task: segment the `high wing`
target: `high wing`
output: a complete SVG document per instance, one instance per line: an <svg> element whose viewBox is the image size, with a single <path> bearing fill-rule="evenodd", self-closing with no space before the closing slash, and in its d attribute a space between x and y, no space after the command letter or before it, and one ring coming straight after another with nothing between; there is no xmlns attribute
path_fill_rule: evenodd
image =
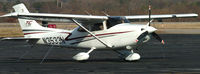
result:
<svg viewBox="0 0 200 74"><path fill-rule="evenodd" d="M185 18L198 17L198 14L192 13L188 14L167 14L155 15L151 15L151 18L154 19L163 19L176 18ZM126 19L132 20L136 19L134 20L141 19L149 19L149 15L134 15L136 16L132 15L134 16L125 16Z"/></svg>
<svg viewBox="0 0 200 74"><path fill-rule="evenodd" d="M57 14L41 13L9 13L11 14L7 14L0 17L13 17L25 19L37 20L46 21L64 22L73 22L72 19L78 20L80 22L101 22L105 20L108 20L109 18L109 16L100 16L86 15L82 15L66 14ZM151 18L154 19L163 19L178 18L186 18L197 17L198 15L199 14L191 13L189 14L167 14L155 15L151 15ZM149 19L149 15L135 15L131 16L121 16L124 17L129 20L147 19Z"/></svg>
<svg viewBox="0 0 200 74"><path fill-rule="evenodd" d="M92 21L94 22L99 21L103 21L108 19L108 17L106 16L98 16L86 15L82 15L66 14L57 14L41 13L9 13L11 14L7 14L0 17L14 17L24 19L39 20L43 21L47 21L62 22L73 22L72 19L78 20L80 22L85 22L90 21L90 22Z"/></svg>

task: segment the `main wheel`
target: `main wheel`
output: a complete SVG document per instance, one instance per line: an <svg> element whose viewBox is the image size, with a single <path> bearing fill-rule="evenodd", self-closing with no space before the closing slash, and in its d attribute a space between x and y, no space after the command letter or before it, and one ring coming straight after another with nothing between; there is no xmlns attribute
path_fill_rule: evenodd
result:
<svg viewBox="0 0 200 74"><path fill-rule="evenodd" d="M74 58L72 59L79 61L84 61L89 59L89 54L84 52L81 52L76 55L72 57Z"/></svg>
<svg viewBox="0 0 200 74"><path fill-rule="evenodd" d="M128 55L125 59L127 61L136 61L140 59L140 55L137 53L132 53Z"/></svg>

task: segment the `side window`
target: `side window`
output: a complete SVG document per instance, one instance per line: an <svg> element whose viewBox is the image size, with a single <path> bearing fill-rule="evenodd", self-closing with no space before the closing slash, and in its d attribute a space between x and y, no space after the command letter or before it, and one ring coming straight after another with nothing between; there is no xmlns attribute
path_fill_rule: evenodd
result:
<svg viewBox="0 0 200 74"><path fill-rule="evenodd" d="M118 24L124 23L124 21L120 19L115 18L107 20L107 28L109 28Z"/></svg>
<svg viewBox="0 0 200 74"><path fill-rule="evenodd" d="M103 30L103 23L97 23L93 25L92 30L92 31L96 31Z"/></svg>
<svg viewBox="0 0 200 74"><path fill-rule="evenodd" d="M84 27L90 31L97 31L105 29L103 27L103 23L94 23L96 24L84 25ZM82 32L86 32L83 28L79 27L78 31Z"/></svg>
<svg viewBox="0 0 200 74"><path fill-rule="evenodd" d="M84 25L84 27L90 31L91 30L91 26L89 25ZM82 32L86 32L83 28L79 27L78 31Z"/></svg>

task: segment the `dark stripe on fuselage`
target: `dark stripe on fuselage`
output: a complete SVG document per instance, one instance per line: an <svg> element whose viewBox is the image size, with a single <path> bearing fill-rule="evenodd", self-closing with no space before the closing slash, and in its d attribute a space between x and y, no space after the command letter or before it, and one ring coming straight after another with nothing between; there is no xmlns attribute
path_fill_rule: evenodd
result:
<svg viewBox="0 0 200 74"><path fill-rule="evenodd" d="M91 40L95 40L97 38L93 38L92 39L82 40L84 41L79 41L72 43L69 44L77 44L83 42L90 41ZM98 38L103 38L115 36L116 35L108 35L110 36L104 36Z"/></svg>
<svg viewBox="0 0 200 74"><path fill-rule="evenodd" d="M94 35L96 36L101 36L114 34L119 34L131 32L133 31L126 31L124 32L119 32L109 33L99 34ZM72 38L69 39L69 37L65 39L67 41L79 39L89 37L94 37L91 35L87 35L89 36L84 36Z"/></svg>

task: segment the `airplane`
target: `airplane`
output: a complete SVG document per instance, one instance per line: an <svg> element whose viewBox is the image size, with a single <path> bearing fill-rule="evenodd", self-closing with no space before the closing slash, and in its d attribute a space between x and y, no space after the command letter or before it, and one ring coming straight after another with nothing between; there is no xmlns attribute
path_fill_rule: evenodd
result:
<svg viewBox="0 0 200 74"><path fill-rule="evenodd" d="M90 55L90 53L94 51L95 50L112 50L117 53L121 55L125 60L130 61L135 61L140 60L141 56L138 53L134 52L138 47L144 43L149 41L152 37L155 37L160 43L165 44L164 40L159 37L155 32L157 29L151 26L151 22L155 19L159 19L180 18L189 18L196 17L199 15L194 13L186 14L169 14L155 15L151 15L150 10L151 12L151 8L149 8L149 15L143 15L121 16L111 16L107 15L105 16L85 15L65 14L61 14L39 13L30 13L26 7L23 3L14 6L13 7L15 11L15 12L7 14L0 16L1 17L11 17L18 18L24 37L12 37L4 38L0 39L3 41L16 40L21 41L25 41L30 44L38 45L59 46L65 47L68 48L73 48L88 49L88 51L86 52L81 52L72 57L75 60L80 61L84 61L89 59ZM67 30L54 28L50 28L44 27L37 23L36 20L42 21L65 22L74 22L74 23L79 26L77 27L72 30ZM133 24L128 20L137 20L140 19L149 19L149 22L146 24ZM43 61L45 58L44 56Z"/></svg>

